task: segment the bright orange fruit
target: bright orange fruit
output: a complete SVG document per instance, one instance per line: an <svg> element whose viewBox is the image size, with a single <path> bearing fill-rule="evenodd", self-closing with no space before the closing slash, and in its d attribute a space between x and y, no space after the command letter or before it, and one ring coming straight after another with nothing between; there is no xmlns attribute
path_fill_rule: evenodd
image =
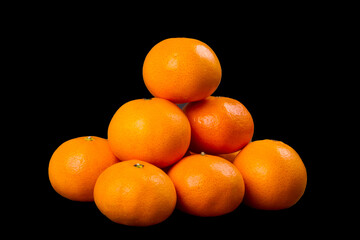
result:
<svg viewBox="0 0 360 240"><path fill-rule="evenodd" d="M171 165L182 158L186 152L189 146L191 137L191 130L189 122L187 118L180 108L173 103L167 100L158 98L140 99L131 101L126 103L120 107L113 117L109 125L108 132L108 138L110 146L115 155L121 160L126 160L137 159L151 163L162 168Z"/></svg>
<svg viewBox="0 0 360 240"><path fill-rule="evenodd" d="M95 183L99 175L108 167L119 161L117 159L111 151L107 140L102 138L89 136L90 137L80 137L69 140L60 145L53 154L49 163L48 173L51 184L55 191L64 197L76 201L93 201L93 191Z"/></svg>
<svg viewBox="0 0 360 240"><path fill-rule="evenodd" d="M160 169L149 163L137 160L130 160L115 164L104 171L99 177L95 185L94 194L95 204L102 213L111 220L117 223L132 226L148 226L160 223L169 217L172 213L176 205L176 192L173 184L170 178Z"/></svg>
<svg viewBox="0 0 360 240"><path fill-rule="evenodd" d="M245 204L254 208L268 210L276 210L288 208L294 205L303 196L307 182L307 176L306 169L300 157L295 150L283 142L271 140L260 140L249 143L237 156L234 161L234 165L238 168L243 176L246 188L244 200Z"/></svg>
<svg viewBox="0 0 360 240"><path fill-rule="evenodd" d="M217 88L220 83L222 73L220 63L216 55L210 47L204 43L198 40L189 38L170 38L162 41L157 44L150 50L145 59L143 66L143 78L146 86L153 96L167 99L176 103L182 103L196 101L203 99L211 95Z"/></svg>
<svg viewBox="0 0 360 240"><path fill-rule="evenodd" d="M175 186L178 198L177 206L180 210L193 215L205 217L222 215L230 212L234 210L239 206L243 199L245 189L243 179L237 168L231 163L221 157L203 154L196 154L185 157L174 165L168 172L168 174Z"/></svg>
<svg viewBox="0 0 360 240"><path fill-rule="evenodd" d="M254 131L254 123L251 115L244 105L235 99L224 97L215 97L211 96L203 100L196 102L188 103L183 110L190 122L192 134L191 138L190 151L197 152L197 153L204 152L215 155L235 152L241 149L251 141Z"/></svg>

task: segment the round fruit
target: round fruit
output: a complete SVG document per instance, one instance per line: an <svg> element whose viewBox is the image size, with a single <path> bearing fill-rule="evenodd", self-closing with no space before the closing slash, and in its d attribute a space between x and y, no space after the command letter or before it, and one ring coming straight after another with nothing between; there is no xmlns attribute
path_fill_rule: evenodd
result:
<svg viewBox="0 0 360 240"><path fill-rule="evenodd" d="M150 99L140 99L131 101L120 107L111 120L108 130L108 137L111 149L120 160L124 160L137 159L151 163L161 168L171 165L182 158L186 152L189 146L191 137L191 130L189 122L187 118L180 108L168 100L156 98Z"/></svg>
<svg viewBox="0 0 360 240"><path fill-rule="evenodd" d="M143 66L143 77L145 84L148 89L154 96L166 99L176 103L182 103L196 101L203 99L211 95L217 88L220 83L222 73L220 64L216 55L210 47L204 43L198 40L189 38L170 38L162 41L155 45L146 56Z"/></svg>
<svg viewBox="0 0 360 240"><path fill-rule="evenodd" d="M202 154L191 155L182 159L169 170L168 174L175 186L178 198L177 206L180 210L193 215L205 217L223 215L234 210L239 206L243 199L245 189L243 179L240 173L232 163L220 157L210 155L206 155Z"/></svg>
<svg viewBox="0 0 360 240"><path fill-rule="evenodd" d="M160 169L149 163L137 160L130 160L115 164L104 171L99 177L95 185L94 194L95 203L99 210L108 218L114 222L131 226L148 226L160 223L169 217L172 213L176 205L176 192L173 184L170 178Z"/></svg>
<svg viewBox="0 0 360 240"><path fill-rule="evenodd" d="M243 176L246 188L244 200L245 204L254 208L268 210L276 210L288 208L294 205L302 196L305 190L307 181L307 176L306 169L300 157L295 150L283 142L271 140L260 140L249 143L237 156L234 161L234 165L239 169Z"/></svg>
<svg viewBox="0 0 360 240"><path fill-rule="evenodd" d="M95 183L99 175L108 167L118 162L118 161L111 151L107 140L99 137L80 137L69 140L60 145L53 154L50 160L48 171L50 182L55 191L65 198L76 201L93 201L93 191Z"/></svg>
<svg viewBox="0 0 360 240"><path fill-rule="evenodd" d="M244 105L237 100L225 97L215 97L211 96L201 101L189 103L185 106L183 110L190 122L192 134L190 150L197 153L204 152L212 154L223 154L235 152L241 149L251 141L254 131L254 123L251 115Z"/></svg>

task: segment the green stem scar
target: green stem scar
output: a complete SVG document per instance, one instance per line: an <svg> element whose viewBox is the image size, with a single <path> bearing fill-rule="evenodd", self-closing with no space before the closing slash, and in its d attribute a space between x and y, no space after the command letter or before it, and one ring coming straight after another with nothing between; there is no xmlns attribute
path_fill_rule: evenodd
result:
<svg viewBox="0 0 360 240"><path fill-rule="evenodd" d="M91 136L89 136L84 138L86 139L84 140L89 141L93 141L95 139Z"/></svg>
<svg viewBox="0 0 360 240"><path fill-rule="evenodd" d="M133 166L139 168L144 168L144 165L143 165L139 163L138 163Z"/></svg>

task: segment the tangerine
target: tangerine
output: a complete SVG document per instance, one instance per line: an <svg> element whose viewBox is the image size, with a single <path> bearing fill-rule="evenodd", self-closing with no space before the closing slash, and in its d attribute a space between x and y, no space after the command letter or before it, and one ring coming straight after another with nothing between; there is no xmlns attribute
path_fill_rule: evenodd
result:
<svg viewBox="0 0 360 240"><path fill-rule="evenodd" d="M153 165L147 162L136 160L130 160L115 164L105 170L99 177L95 185L94 194L95 203L99 210L108 218L114 222L121 224L132 226L148 226L157 224L167 219L172 213L176 205L176 192L173 184L169 177L160 169Z"/></svg>
<svg viewBox="0 0 360 240"><path fill-rule="evenodd" d="M251 141L254 131L254 123L251 114L244 105L235 99L224 97L215 97L211 96L203 100L196 102L188 103L183 110L190 122L192 134L191 139L190 150L197 153L204 152L214 155L232 153L241 149Z"/></svg>
<svg viewBox="0 0 360 240"><path fill-rule="evenodd" d="M150 99L137 99L126 103L120 107L113 117L109 125L108 132L108 137L110 146L115 155L121 160L126 160L137 159L151 163L162 168L173 164L184 156L189 146L191 137L191 130L189 122L187 118L180 108L173 103L167 100L158 98Z"/></svg>
<svg viewBox="0 0 360 240"><path fill-rule="evenodd" d="M230 153L224 154L222 154L216 155L223 158L233 163L233 161L234 161L236 157L239 153L241 150L238 150L238 151Z"/></svg>
<svg viewBox="0 0 360 240"><path fill-rule="evenodd" d="M193 215L205 217L224 215L236 209L242 202L245 190L243 178L237 168L231 163L223 158L202 153L188 156L176 163L168 172L169 176L174 183L178 198L177 202L177 206L180 210Z"/></svg>
<svg viewBox="0 0 360 240"><path fill-rule="evenodd" d="M107 140L99 137L90 136L88 137L80 137L69 140L60 145L53 154L49 162L48 173L50 182L55 191L65 198L76 201L93 201L93 191L95 183L99 175L108 167L118 162L117 159L111 151Z"/></svg>
<svg viewBox="0 0 360 240"><path fill-rule="evenodd" d="M280 141L268 140L259 140L250 143L238 154L233 163L240 171L244 179L246 190L244 199L244 203L249 206L254 208L266 210L276 210L288 208L294 205L303 196L307 182L307 176L306 169L300 157L296 151L288 145Z"/></svg>
<svg viewBox="0 0 360 240"><path fill-rule="evenodd" d="M222 73L220 63L214 51L205 43L195 39L187 38L170 38L162 41L157 44L150 50L145 59L143 66L143 78L146 86L152 95L156 97L164 98L176 103L183 103L201 100L211 95L217 88L220 83Z"/></svg>

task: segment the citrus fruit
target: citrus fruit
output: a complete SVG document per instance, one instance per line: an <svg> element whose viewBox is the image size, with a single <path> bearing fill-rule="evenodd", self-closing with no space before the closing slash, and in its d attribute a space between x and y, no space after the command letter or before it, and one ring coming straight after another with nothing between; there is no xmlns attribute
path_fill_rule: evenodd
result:
<svg viewBox="0 0 360 240"><path fill-rule="evenodd" d="M307 175L305 167L300 157L295 150L283 142L271 140L259 140L250 143L238 154L234 161L234 165L239 169L243 176L246 188L244 203L249 206L257 209L270 210L276 210L288 208L294 205L302 196L305 190L307 182Z"/></svg>
<svg viewBox="0 0 360 240"><path fill-rule="evenodd" d="M151 164L143 161L135 160L130 160L115 164L105 170L99 177L96 183L94 191L94 197L95 203L99 210L108 218L114 222L121 224L132 226L148 226L160 223L169 217L172 213L176 205L176 192L173 184L171 180L162 170Z"/></svg>
<svg viewBox="0 0 360 240"><path fill-rule="evenodd" d="M168 174L175 186L178 198L177 207L181 210L187 213L198 216L206 217L223 215L234 210L239 206L243 199L245 189L243 179L241 174L233 164L223 158L202 153L188 156L176 163L168 172Z"/></svg>
<svg viewBox="0 0 360 240"><path fill-rule="evenodd" d="M238 150L238 151L230 153L224 154L219 154L215 156L217 156L221 157L231 162L233 162L235 158L241 150ZM188 152L184 155L184 157L192 155L196 154L198 154L190 151L186 151Z"/></svg>
<svg viewBox="0 0 360 240"><path fill-rule="evenodd" d="M51 185L57 193L66 198L76 201L93 201L93 190L96 181L101 172L118 161L117 159L111 151L107 140L99 137L90 136L88 137L80 137L69 140L60 145L53 154L49 162L48 173Z"/></svg>
<svg viewBox="0 0 360 240"><path fill-rule="evenodd" d="M167 99L176 103L182 103L196 101L203 99L211 95L217 88L220 83L222 73L219 61L213 50L207 45L199 40L188 38L170 38L162 41L157 44L150 50L145 59L143 66L143 78L146 86L153 96Z"/></svg>
<svg viewBox="0 0 360 240"><path fill-rule="evenodd" d="M238 151L230 153L224 154L222 154L216 155L223 158L231 162L233 162L234 161L236 156L238 155L241 150L238 150Z"/></svg>
<svg viewBox="0 0 360 240"><path fill-rule="evenodd" d="M137 159L151 163L159 167L165 167L170 165L181 159L184 155L189 147L191 136L191 130L189 122L182 110L173 103L167 100L158 98L142 99L133 100L122 105L114 115L109 125L108 132L108 139L112 150L117 157L121 160L126 160Z"/></svg>
<svg viewBox="0 0 360 240"><path fill-rule="evenodd" d="M189 120L191 127L192 135L191 139L190 150L197 153L204 152L215 155L235 152L241 149L251 141L254 131L254 123L251 115L244 105L235 99L224 97L215 97L211 96L203 100L196 102L188 103L183 110Z"/></svg>

